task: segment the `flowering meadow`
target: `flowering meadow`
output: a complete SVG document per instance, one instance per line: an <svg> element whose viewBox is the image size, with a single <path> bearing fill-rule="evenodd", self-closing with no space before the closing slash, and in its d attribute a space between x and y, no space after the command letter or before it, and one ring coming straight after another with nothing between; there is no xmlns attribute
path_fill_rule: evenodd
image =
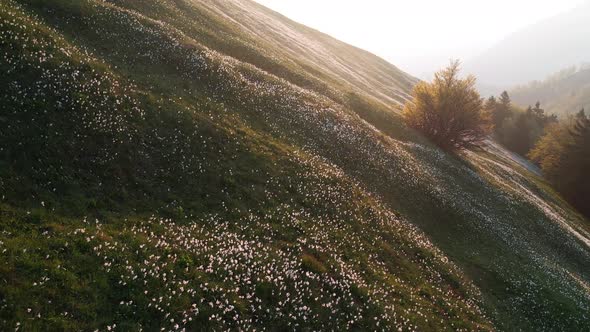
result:
<svg viewBox="0 0 590 332"><path fill-rule="evenodd" d="M217 330L372 330L376 331L579 330L590 329L590 226L540 179L497 146L450 157L403 125L394 105L402 104L415 80L380 59L302 27L249 1L129 0L0 0L0 262L0 331L50 330L152 331Z"/></svg>

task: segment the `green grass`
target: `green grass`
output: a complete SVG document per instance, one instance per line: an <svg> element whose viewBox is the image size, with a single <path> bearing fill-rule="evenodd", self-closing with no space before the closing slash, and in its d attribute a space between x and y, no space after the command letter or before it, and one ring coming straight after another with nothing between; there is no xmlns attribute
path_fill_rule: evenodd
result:
<svg viewBox="0 0 590 332"><path fill-rule="evenodd" d="M12 330L19 322L22 330L87 330L113 328L127 330L185 327L189 329L355 330L583 330L588 324L589 293L578 280L589 283L589 250L522 188L526 188L575 229L588 231L588 225L541 181L513 163L485 153L449 157L402 124L392 105L411 87L413 79L372 56L250 4L253 13L283 22L306 38L312 38L357 73L351 77L338 66L302 53L268 31L262 39L219 15L219 8L250 28L258 24L228 3L213 5L183 1L69 1L0 1L0 48L2 52L0 86L0 128L0 257L7 263L0 267L0 326Z"/></svg>

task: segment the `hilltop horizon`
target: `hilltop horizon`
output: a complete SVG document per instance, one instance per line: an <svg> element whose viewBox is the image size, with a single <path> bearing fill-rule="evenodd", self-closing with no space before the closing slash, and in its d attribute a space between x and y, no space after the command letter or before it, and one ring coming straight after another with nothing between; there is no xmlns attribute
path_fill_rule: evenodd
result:
<svg viewBox="0 0 590 332"><path fill-rule="evenodd" d="M459 59L466 63L471 62L513 35L557 16L566 14L590 3L584 0L574 0L557 3L549 1L508 3L498 2L493 4L471 3L455 1L445 5L427 2L406 8L397 4L393 6L380 3L358 3L354 2L335 4L329 1L325 3L299 2L296 7L293 3L269 0L257 0L261 3L287 16L348 43L365 49L395 64L405 71L418 78L429 80L434 72L448 64L450 59ZM432 17L421 8L436 6L434 12L438 16L430 22L435 25L443 21L445 16L460 8L462 15L455 15L456 26L450 27L441 26L437 31L427 31L428 25L424 25L425 31L414 31L420 24L405 23L417 16L427 21ZM356 25L346 24L360 15L372 18L368 22L360 21ZM578 63L571 63L566 66L545 72L540 79L558 70ZM385 42L385 36L390 36L392 43ZM380 8L376 11L370 10L371 6ZM535 78L530 78L519 83L526 83ZM497 20L502 20L503 24L498 27ZM496 82L484 82L491 85ZM483 18L480 13L487 13ZM410 37L415 32L416 37ZM390 15L395 18L389 20ZM502 87L507 89L512 86Z"/></svg>

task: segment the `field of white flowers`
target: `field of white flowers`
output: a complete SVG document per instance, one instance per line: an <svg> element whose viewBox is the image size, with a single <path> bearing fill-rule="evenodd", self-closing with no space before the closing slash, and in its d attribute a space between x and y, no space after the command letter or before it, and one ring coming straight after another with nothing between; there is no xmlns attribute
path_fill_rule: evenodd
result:
<svg viewBox="0 0 590 332"><path fill-rule="evenodd" d="M7 262L0 271L0 325L8 329L111 330L496 330L584 330L590 320L590 255L588 223L568 207L542 180L497 148L452 157L435 148L403 126L394 109L383 105L400 103L415 80L364 52L335 59L336 52L354 52L325 36L304 29L249 2L197 1L1 0L0 9L0 85L0 189L0 259ZM361 57L365 66L353 61Z"/></svg>

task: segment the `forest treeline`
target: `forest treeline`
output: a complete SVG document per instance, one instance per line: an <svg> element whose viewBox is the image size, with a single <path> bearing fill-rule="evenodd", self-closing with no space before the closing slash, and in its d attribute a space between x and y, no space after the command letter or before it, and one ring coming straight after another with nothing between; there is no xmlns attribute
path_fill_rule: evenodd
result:
<svg viewBox="0 0 590 332"><path fill-rule="evenodd" d="M493 122L495 137L502 145L515 152L525 156L531 151L544 133L548 125L559 121L556 115L547 115L538 101L534 106L529 106L525 111L512 104L508 94L505 90L498 98L492 96L485 102L485 108L491 115Z"/></svg>
<svg viewBox="0 0 590 332"><path fill-rule="evenodd" d="M590 128L590 121L583 109L574 117L560 119L554 114L548 115L539 102L523 110L513 104L508 92L504 91L499 97L492 96L484 101L475 87L475 76L460 77L460 63L453 60L448 67L436 73L432 82L420 82L414 88L412 101L406 104L403 113L406 124L419 131L437 145L446 150L459 150L480 145L492 135L501 144L510 150L530 159L541 167L544 175L562 195L583 214L590 217Z"/></svg>
<svg viewBox="0 0 590 332"><path fill-rule="evenodd" d="M590 217L590 120L583 109L574 117L548 126L543 135L528 155L534 161L541 166L544 174L563 195L581 212Z"/></svg>
<svg viewBox="0 0 590 332"><path fill-rule="evenodd" d="M498 98L492 96L485 102L485 108L491 115L494 125L494 135L497 141L509 149L529 159L540 166L544 175L552 184L570 203L586 216L590 216L590 120L582 108L575 116L561 119L554 115L548 115L541 107L539 102L525 109L513 105L507 92L503 92Z"/></svg>

